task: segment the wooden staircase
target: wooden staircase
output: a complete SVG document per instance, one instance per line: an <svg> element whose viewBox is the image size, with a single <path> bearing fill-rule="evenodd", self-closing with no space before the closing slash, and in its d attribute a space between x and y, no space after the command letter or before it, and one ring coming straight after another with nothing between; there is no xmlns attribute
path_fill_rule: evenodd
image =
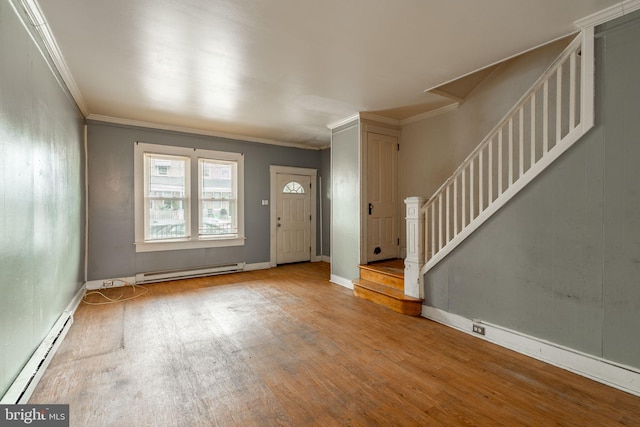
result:
<svg viewBox="0 0 640 427"><path fill-rule="evenodd" d="M393 260L359 266L360 272L360 278L353 280L354 292L355 296L384 306L402 314L417 316L421 314L422 304L422 299L415 298L404 294L404 272L402 260Z"/></svg>

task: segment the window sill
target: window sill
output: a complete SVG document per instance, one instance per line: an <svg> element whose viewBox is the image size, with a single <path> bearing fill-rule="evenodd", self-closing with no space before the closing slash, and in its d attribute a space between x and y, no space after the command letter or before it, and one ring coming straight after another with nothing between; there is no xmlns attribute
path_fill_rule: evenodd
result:
<svg viewBox="0 0 640 427"><path fill-rule="evenodd" d="M194 249L213 248L239 246L243 246L245 241L245 237L233 237L231 238L206 238L198 240L177 240L167 241L145 242L135 242L135 252L150 252L176 250Z"/></svg>

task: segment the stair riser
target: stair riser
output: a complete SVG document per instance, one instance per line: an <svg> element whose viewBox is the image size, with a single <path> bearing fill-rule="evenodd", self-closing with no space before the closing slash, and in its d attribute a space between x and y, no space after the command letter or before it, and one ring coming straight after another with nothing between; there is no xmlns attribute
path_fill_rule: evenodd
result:
<svg viewBox="0 0 640 427"><path fill-rule="evenodd" d="M374 271L366 269L360 269L360 278L368 280L388 286L395 288L395 289L404 290L404 279L388 275L383 272Z"/></svg>
<svg viewBox="0 0 640 427"><path fill-rule="evenodd" d="M414 316L419 316L421 313L421 303L414 301L401 301L380 293L355 285L354 288L354 295L358 297L380 305L382 305L395 311L402 314Z"/></svg>

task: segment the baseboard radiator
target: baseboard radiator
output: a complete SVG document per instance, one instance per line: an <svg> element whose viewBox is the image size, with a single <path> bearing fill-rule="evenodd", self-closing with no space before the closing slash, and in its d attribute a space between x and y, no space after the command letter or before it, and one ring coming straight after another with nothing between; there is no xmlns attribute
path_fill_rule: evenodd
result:
<svg viewBox="0 0 640 427"><path fill-rule="evenodd" d="M141 273L136 274L136 284L149 283L190 278L207 276L219 274L243 271L245 267L246 262L240 262L238 263L187 269L169 270Z"/></svg>
<svg viewBox="0 0 640 427"><path fill-rule="evenodd" d="M26 404L29 400L36 386L41 378L67 333L73 322L73 313L70 311L65 311L56 322L48 334L38 347L10 387L0 400L0 404Z"/></svg>

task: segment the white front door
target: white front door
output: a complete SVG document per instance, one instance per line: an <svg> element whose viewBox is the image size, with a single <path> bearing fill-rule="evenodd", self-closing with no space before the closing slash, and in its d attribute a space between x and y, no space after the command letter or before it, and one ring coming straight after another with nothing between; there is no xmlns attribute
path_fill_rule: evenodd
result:
<svg viewBox="0 0 640 427"><path fill-rule="evenodd" d="M305 261L311 261L311 177L306 175L281 174L277 173L276 213L276 225L277 253L276 260L277 264Z"/></svg>
<svg viewBox="0 0 640 427"><path fill-rule="evenodd" d="M399 250L398 237L397 176L398 143L396 136L385 135L368 131L367 136L367 239L366 248L367 252L366 257L367 262L386 259L397 258Z"/></svg>

